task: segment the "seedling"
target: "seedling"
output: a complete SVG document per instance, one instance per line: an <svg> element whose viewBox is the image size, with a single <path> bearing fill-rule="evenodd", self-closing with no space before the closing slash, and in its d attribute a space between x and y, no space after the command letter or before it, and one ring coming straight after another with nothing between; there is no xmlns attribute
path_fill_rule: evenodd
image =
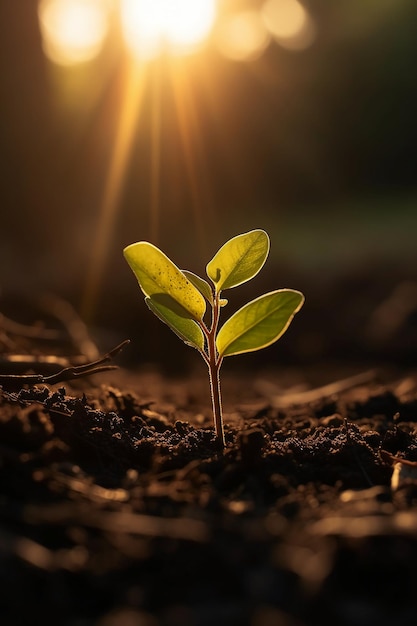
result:
<svg viewBox="0 0 417 626"><path fill-rule="evenodd" d="M143 241L131 244L124 249L124 256L134 273L145 296L145 301L150 310L165 323L187 344L197 349L208 366L215 430L220 447L225 446L219 373L224 357L258 350L272 344L284 334L293 318L303 305L304 297L301 292L290 289L281 289L267 293L249 302L236 312L219 328L220 310L229 302L222 297L222 291L242 284L253 278L263 266L269 253L269 237L265 231L258 229L233 237L223 245L205 268L212 285L192 272L179 269L163 252L149 242ZM207 325L204 319L208 305L211 310L211 319Z"/></svg>

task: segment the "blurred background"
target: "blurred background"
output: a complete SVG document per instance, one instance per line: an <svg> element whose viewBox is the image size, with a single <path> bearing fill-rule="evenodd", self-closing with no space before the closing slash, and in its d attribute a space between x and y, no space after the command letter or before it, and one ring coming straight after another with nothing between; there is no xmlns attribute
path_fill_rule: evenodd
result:
<svg viewBox="0 0 417 626"><path fill-rule="evenodd" d="M206 263L227 238L258 226L267 230L272 240L271 257L259 277L230 294L230 311L266 290L290 286L306 293L306 306L280 344L260 354L243 357L252 368L257 358L296 363L313 363L330 358L375 359L401 364L417 363L417 180L416 175L417 113L417 3L411 0L0 0L0 209L0 309L23 321L30 321L29 306L9 307L20 296L27 302L49 292L68 300L92 328L109 330L116 336L133 338L142 361L157 360L165 350L181 360L185 347L147 311L134 278L122 257L122 247L144 238L159 246L181 267L203 274Z"/></svg>

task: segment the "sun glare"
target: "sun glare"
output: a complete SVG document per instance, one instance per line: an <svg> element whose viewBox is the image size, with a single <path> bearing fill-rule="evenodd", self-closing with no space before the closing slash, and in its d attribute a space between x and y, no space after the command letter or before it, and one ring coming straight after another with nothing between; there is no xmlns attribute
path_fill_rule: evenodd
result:
<svg viewBox="0 0 417 626"><path fill-rule="evenodd" d="M123 196L132 156L146 145L149 177L144 196L148 193L148 227L154 241L158 240L165 194L165 183L169 176L171 193L180 201L184 196L189 204L199 249L203 250L206 244L206 220L211 208L209 177L204 148L205 135L200 123L198 101L199 84L207 90L208 99L215 107L224 105L224 93L219 100L214 92L216 75L210 54L201 63L163 62L147 62L165 56L178 57L206 50L206 43L216 47L225 58L239 62L249 62L260 58L274 38L283 47L294 50L306 48L315 37L315 21L297 0L261 0L257 9L225 9L226 0L39 0L38 16L44 52L51 61L64 67L69 67L92 60L104 49L128 50L129 54L118 54L111 57L119 71L109 75L104 54L100 59L102 71L94 65L90 89L98 107L85 107L86 142L94 141L101 126L105 121L108 140L108 160L101 159L96 171L103 177L102 194L97 204L98 223L91 245L91 260L86 270L83 300L83 313L87 319L91 319L101 292L109 249ZM73 72L62 76L73 86ZM112 79L112 89L107 89L107 79ZM171 148L176 154L171 167ZM89 112L91 116L92 132L88 127ZM88 93L80 98L84 106ZM176 183L184 176L185 185ZM239 161L232 147L233 160ZM226 166L234 170L225 157ZM224 134L220 124L217 132ZM169 101L165 109L165 95Z"/></svg>
<svg viewBox="0 0 417 626"><path fill-rule="evenodd" d="M216 0L121 0L121 16L123 36L128 47L135 57L142 59L152 58L167 50L171 53L180 55L194 52L209 35L216 17L217 4Z"/></svg>
<svg viewBox="0 0 417 626"><path fill-rule="evenodd" d="M41 0L38 11L44 51L48 58L56 64L68 66L86 62L94 58L100 52L108 31L109 21L108 7L106 2L102 0Z"/></svg>
<svg viewBox="0 0 417 626"><path fill-rule="evenodd" d="M291 50L301 50L306 48L312 44L315 38L315 25L311 17L305 8L296 0L268 0L262 7L261 14L267 28L281 46Z"/></svg>
<svg viewBox="0 0 417 626"><path fill-rule="evenodd" d="M224 18L216 33L216 43L221 53L226 57L232 60L239 61L247 61L256 59L263 53L269 42L270 36L257 10L247 10Z"/></svg>

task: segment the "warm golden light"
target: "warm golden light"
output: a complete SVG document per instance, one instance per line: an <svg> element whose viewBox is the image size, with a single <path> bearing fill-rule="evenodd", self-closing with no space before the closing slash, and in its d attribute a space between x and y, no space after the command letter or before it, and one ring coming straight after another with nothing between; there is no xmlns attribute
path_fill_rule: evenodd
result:
<svg viewBox="0 0 417 626"><path fill-rule="evenodd" d="M100 51L108 31L108 8L106 0L41 0L38 11L44 51L50 60L60 65L73 65L92 60Z"/></svg>
<svg viewBox="0 0 417 626"><path fill-rule="evenodd" d="M311 17L305 8L296 0L268 0L262 7L261 14L267 28L281 46L294 50L306 48L313 43L315 36L315 26Z"/></svg>
<svg viewBox="0 0 417 626"><path fill-rule="evenodd" d="M140 112L146 80L146 75L137 72L134 64L130 64L125 68L124 77L123 101L119 112L108 169L103 187L103 192L100 210L100 217L95 232L95 237L91 247L91 260L90 265L87 269L82 306L84 316L89 319L94 311L102 283L109 245L112 239L112 233L118 210L132 147L134 142L136 125L140 116Z"/></svg>
<svg viewBox="0 0 417 626"><path fill-rule="evenodd" d="M141 59L152 58L167 50L173 54L187 54L198 48L211 31L216 15L217 4L216 0L121 0L121 17L123 34L127 45L134 55Z"/></svg>
<svg viewBox="0 0 417 626"><path fill-rule="evenodd" d="M259 57L263 52L267 46L270 40L270 36L264 24L259 15L259 12L254 10L247 10L224 18L216 33L216 39L217 45L221 53L227 58L238 61L244 61L253 60Z"/></svg>

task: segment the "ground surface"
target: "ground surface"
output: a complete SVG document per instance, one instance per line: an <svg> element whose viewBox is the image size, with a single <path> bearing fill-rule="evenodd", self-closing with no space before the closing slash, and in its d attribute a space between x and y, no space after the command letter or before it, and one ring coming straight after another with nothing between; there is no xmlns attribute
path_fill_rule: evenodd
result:
<svg viewBox="0 0 417 626"><path fill-rule="evenodd" d="M405 371L395 376L358 368L348 376L325 374L334 384L315 389L294 370L279 373L271 369L235 375L231 366L224 376L224 390L227 449L219 453L212 428L206 376L203 370L177 381L145 370L134 374L128 368L53 385L23 385L22 380L4 380L0 396L0 613L2 626L49 624L72 626L316 626L329 623L345 626L413 626L417 615L417 483L412 466L402 465L397 483L391 486L394 462L390 455L417 462L417 376ZM33 355L30 337L18 347ZM17 350L2 338L9 356ZM13 364L2 364L2 374Z"/></svg>

